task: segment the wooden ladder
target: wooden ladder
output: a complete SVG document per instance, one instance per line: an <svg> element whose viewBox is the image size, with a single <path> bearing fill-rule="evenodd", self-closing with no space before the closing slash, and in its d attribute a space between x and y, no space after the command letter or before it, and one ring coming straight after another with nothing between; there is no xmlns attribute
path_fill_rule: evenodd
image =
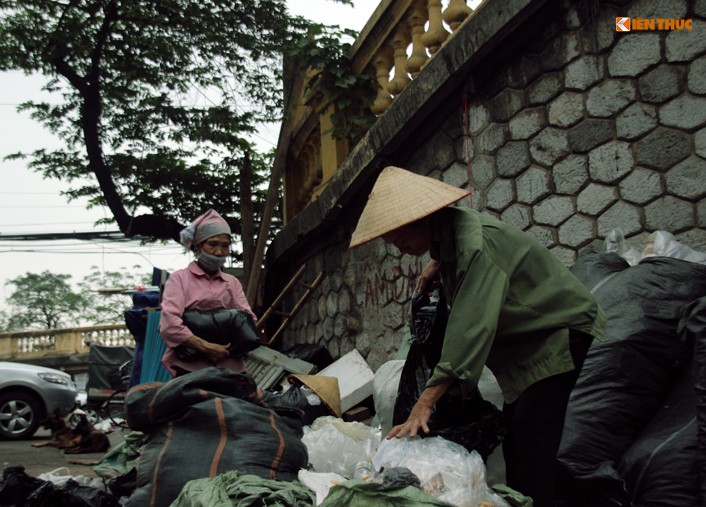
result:
<svg viewBox="0 0 706 507"><path fill-rule="evenodd" d="M263 342L264 345L271 345L277 340L287 327L292 319L294 318L319 285L323 279L324 273L320 272L313 281L309 284L299 281L306 269L305 263L299 269L274 301L257 322L256 326L259 332L263 332L266 322L274 315L285 317L278 329L267 342ZM299 300L294 306L291 311L286 312L279 309L284 299L297 285L303 286L306 290Z"/></svg>

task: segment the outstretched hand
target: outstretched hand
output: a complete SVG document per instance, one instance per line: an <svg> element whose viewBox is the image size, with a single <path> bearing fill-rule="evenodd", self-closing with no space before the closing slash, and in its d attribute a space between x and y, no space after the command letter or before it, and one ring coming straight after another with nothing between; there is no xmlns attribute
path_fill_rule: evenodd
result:
<svg viewBox="0 0 706 507"><path fill-rule="evenodd" d="M420 429L426 434L428 434L430 430L427 424L433 412L433 408L417 402L412 409L408 418L403 424L397 425L395 426L387 433L386 438L390 439L394 437L401 438L406 436L415 437L419 434Z"/></svg>
<svg viewBox="0 0 706 507"><path fill-rule="evenodd" d="M452 384L452 379L441 383L427 388L426 387L413 407L407 420L404 424L394 426L385 437L389 439L394 437L401 438L407 435L414 437L419 435L420 428L426 435L430 430L428 426L428 422L432 414L436 403Z"/></svg>
<svg viewBox="0 0 706 507"><path fill-rule="evenodd" d="M415 290L418 292L423 292L427 293L432 291L438 287L439 283L439 274L438 272L439 262L432 259L423 269L416 286Z"/></svg>

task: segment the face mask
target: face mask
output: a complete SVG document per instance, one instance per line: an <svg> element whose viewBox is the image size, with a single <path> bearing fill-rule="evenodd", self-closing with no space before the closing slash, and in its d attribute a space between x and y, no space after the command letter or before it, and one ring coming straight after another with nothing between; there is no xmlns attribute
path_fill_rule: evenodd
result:
<svg viewBox="0 0 706 507"><path fill-rule="evenodd" d="M226 261L226 257L217 256L201 252L198 257L198 262L204 270L211 272L215 272L220 270L224 265Z"/></svg>

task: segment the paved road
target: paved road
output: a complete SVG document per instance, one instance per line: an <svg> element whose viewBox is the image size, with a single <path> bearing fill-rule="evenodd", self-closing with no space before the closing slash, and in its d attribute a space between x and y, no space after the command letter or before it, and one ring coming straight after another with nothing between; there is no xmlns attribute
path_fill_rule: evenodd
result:
<svg viewBox="0 0 706 507"><path fill-rule="evenodd" d="M53 471L59 468L66 467L69 471L61 470L60 475L96 477L96 473L92 470L92 466L100 461L106 453L98 453L71 455L64 455L63 450L52 447L44 447L34 448L31 444L47 440L50 434L48 430L40 430L31 440L13 441L0 440L0 463L3 470L9 466L24 466L26 473L31 476L37 477L41 474ZM123 440L122 431L118 430L109 434L109 439L114 446Z"/></svg>

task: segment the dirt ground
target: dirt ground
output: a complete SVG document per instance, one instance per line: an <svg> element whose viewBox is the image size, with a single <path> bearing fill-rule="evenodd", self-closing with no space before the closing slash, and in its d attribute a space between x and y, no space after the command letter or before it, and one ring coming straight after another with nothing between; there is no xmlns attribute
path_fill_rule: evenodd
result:
<svg viewBox="0 0 706 507"><path fill-rule="evenodd" d="M20 465L24 467L27 474L34 477L62 468L60 475L96 477L96 473L92 470L92 466L98 463L106 453L97 453L70 455L63 454L63 450L48 446L35 448L31 444L49 440L49 430L40 430L30 440L12 441L0 440L0 462L3 470L7 467ZM112 431L108 436L113 446L123 441L123 430Z"/></svg>

